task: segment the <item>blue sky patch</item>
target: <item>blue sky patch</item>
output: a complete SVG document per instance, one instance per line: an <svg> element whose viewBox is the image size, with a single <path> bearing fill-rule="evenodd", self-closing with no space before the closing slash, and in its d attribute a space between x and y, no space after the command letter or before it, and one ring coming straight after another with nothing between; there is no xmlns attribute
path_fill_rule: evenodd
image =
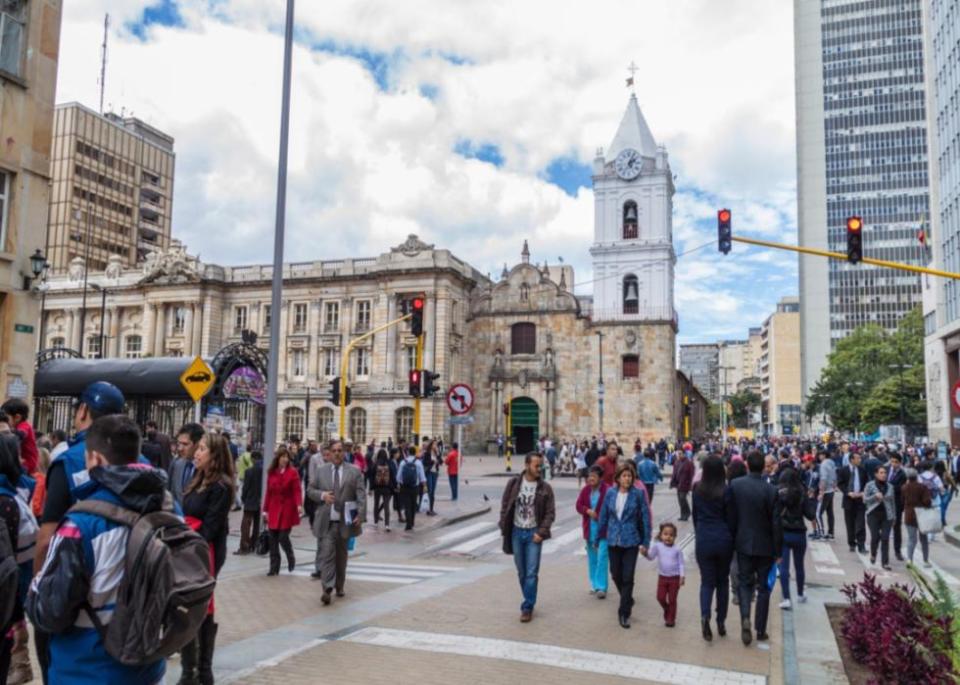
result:
<svg viewBox="0 0 960 685"><path fill-rule="evenodd" d="M392 53L374 51L364 47L352 45L342 45L330 40L313 42L311 46L314 50L352 58L358 61L370 72L381 91L387 91L389 83L389 71L403 56L402 50L396 50Z"/></svg>
<svg viewBox="0 0 960 685"><path fill-rule="evenodd" d="M146 40L148 28L153 25L173 27L184 27L185 23L180 13L175 0L160 0L155 4L145 8L139 20L135 22L128 22L127 29L141 40Z"/></svg>
<svg viewBox="0 0 960 685"><path fill-rule="evenodd" d="M497 146L490 143L484 143L478 144L469 140L459 140L454 147L454 152L466 158L477 159L492 164L496 167L502 167L505 160L500 150Z"/></svg>
<svg viewBox="0 0 960 685"><path fill-rule="evenodd" d="M563 189L565 193L575 198L580 188L592 188L592 167L573 157L561 157L553 160L546 168L544 174L547 181Z"/></svg>
<svg viewBox="0 0 960 685"><path fill-rule="evenodd" d="M438 86L431 84L420 84L419 91L421 95L431 100L436 100L439 95L440 90Z"/></svg>

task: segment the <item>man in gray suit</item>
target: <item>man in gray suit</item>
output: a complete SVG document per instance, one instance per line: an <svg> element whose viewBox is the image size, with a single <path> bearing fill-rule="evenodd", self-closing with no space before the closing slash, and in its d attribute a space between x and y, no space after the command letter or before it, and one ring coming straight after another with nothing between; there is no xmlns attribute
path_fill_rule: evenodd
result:
<svg viewBox="0 0 960 685"><path fill-rule="evenodd" d="M185 489L192 479L194 474L194 468L193 459L198 445L205 433L204 427L196 423L187 423L182 426L177 435L176 442L177 456L170 465L168 485L174 500L178 505L182 505L183 494Z"/></svg>
<svg viewBox="0 0 960 685"><path fill-rule="evenodd" d="M357 467L345 462L342 443L337 440L330 445L329 461L325 462L317 455L311 460L307 497L317 504L313 530L318 542L313 578L322 580L323 586L322 603L329 606L331 600L331 594L335 589L337 597L344 597L344 583L347 564L347 544L351 536L357 537L361 536L361 525L366 516L366 494L363 474Z"/></svg>

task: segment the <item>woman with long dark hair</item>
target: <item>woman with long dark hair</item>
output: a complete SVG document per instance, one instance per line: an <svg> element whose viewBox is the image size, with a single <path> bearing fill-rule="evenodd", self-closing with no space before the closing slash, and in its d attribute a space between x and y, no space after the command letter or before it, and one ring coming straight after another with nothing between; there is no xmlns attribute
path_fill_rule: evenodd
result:
<svg viewBox="0 0 960 685"><path fill-rule="evenodd" d="M10 433L0 435L0 525L6 528L8 537L20 568L20 579L14 602L13 614L8 624L0 624L0 683L6 683L9 674L19 682L27 682L32 678L28 650L27 631L24 622L24 601L32 573L32 563L29 558L21 562L19 551L23 545L19 539L22 507L17 500L20 496L18 489L23 473L19 453L19 441ZM25 657L14 664L13 653L15 645ZM32 558L32 549L26 553Z"/></svg>
<svg viewBox="0 0 960 685"><path fill-rule="evenodd" d="M216 578L226 558L226 541L229 530L228 517L234 498L235 486L232 457L227 440L221 435L207 432L199 441L193 460L195 472L184 492L182 509L186 520L209 544L211 552L211 569ZM181 676L180 685L210 685L214 682L212 668L215 640L218 627L214 620L214 607L212 599L208 614L196 638L181 651Z"/></svg>
<svg viewBox="0 0 960 685"><path fill-rule="evenodd" d="M276 451L268 470L267 490L263 508L263 516L266 520L270 539L270 567L267 575L274 576L279 574L281 562L279 547L284 549L290 573L295 569L295 557L290 538L290 530L299 523L303 513L301 484L297 469L292 466L290 452L282 444Z"/></svg>
<svg viewBox="0 0 960 685"><path fill-rule="evenodd" d="M790 609L792 605L789 586L791 553L793 557L797 590L797 600L801 603L805 602L804 588L805 578L804 559L806 548L806 524L803 514L803 502L806 491L798 473L795 469L788 467L781 471L777 481L778 489L774 512L783 536L782 555L779 567L783 600L779 605L781 609Z"/></svg>
<svg viewBox="0 0 960 685"><path fill-rule="evenodd" d="M730 592L730 567L734 551L734 539L728 525L728 510L732 506L730 490L726 482L726 472L722 458L714 455L706 458L703 462L700 480L693 489L692 512L695 534L695 554L701 577L700 590L701 623L703 638L708 641L712 640L710 621L711 607L714 594L716 594L716 615L717 631L720 636L726 636L725 622L727 615Z"/></svg>
<svg viewBox="0 0 960 685"><path fill-rule="evenodd" d="M379 525L381 512L384 520L385 531L390 533L390 505L392 497L397 488L397 467L395 461L389 458L386 448L380 448L371 464L370 486L373 491L374 499L374 525Z"/></svg>
<svg viewBox="0 0 960 685"><path fill-rule="evenodd" d="M889 539L892 526L895 516L895 490L887 481L887 466L878 466L874 474L874 479L865 485L863 497L866 514L866 522L870 531L870 555L872 564L876 563L878 548L880 549L882 567L886 570L891 570L889 555Z"/></svg>

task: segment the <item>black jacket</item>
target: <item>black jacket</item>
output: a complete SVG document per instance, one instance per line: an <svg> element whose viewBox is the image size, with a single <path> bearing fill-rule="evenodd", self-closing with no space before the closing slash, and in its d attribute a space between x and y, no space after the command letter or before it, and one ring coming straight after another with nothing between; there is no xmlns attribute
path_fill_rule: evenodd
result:
<svg viewBox="0 0 960 685"><path fill-rule="evenodd" d="M906 477L903 466L894 473L891 468L888 472L888 483L894 488L895 498L895 505L898 511L902 510L904 505L903 502L902 487L906 482Z"/></svg>
<svg viewBox="0 0 960 685"><path fill-rule="evenodd" d="M734 479L730 484L732 506L728 507L729 526L734 535L735 548L738 553L753 556L776 558L780 556L782 541L782 532L775 511L777 493L775 488L761 478L760 474L751 474L745 477Z"/></svg>
<svg viewBox="0 0 960 685"><path fill-rule="evenodd" d="M849 494L853 491L854 481L852 474L852 469L855 468L859 470L859 489L855 491L862 493L868 481L864 467L862 464L856 467L850 466L843 467L838 470L837 483L838 487L843 494L842 505L844 509L852 508L857 503L863 503L862 498L856 498L850 499Z"/></svg>
<svg viewBox="0 0 960 685"><path fill-rule="evenodd" d="M243 483L241 493L241 500L244 511L252 512L259 511L261 506L263 467L262 459L254 461L244 474Z"/></svg>

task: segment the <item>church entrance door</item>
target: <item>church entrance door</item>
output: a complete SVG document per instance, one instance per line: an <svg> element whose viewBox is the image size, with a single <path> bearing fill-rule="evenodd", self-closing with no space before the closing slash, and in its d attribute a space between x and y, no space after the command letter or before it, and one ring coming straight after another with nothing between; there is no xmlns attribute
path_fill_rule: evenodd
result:
<svg viewBox="0 0 960 685"><path fill-rule="evenodd" d="M511 405L511 416L514 442L516 454L523 455L535 450L539 436L539 407L533 399L526 397L520 397L512 400Z"/></svg>

